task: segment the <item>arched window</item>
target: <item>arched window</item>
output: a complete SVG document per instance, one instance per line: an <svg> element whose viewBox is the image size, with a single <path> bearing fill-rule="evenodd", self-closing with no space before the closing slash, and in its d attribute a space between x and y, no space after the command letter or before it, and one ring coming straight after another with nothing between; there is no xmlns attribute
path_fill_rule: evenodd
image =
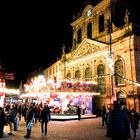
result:
<svg viewBox="0 0 140 140"><path fill-rule="evenodd" d="M92 72L90 67L87 67L85 70L85 79L87 79L87 80L92 78Z"/></svg>
<svg viewBox="0 0 140 140"><path fill-rule="evenodd" d="M123 61L121 60L117 60L115 63L115 72L116 76L115 74L115 80L116 86L120 86L125 84L124 77L123 79L124 74L124 70Z"/></svg>
<svg viewBox="0 0 140 140"><path fill-rule="evenodd" d="M104 77L105 73L105 69L103 64L100 64L97 68L97 77L98 75L97 81L99 90L98 88L98 92L103 93L101 94L105 93L105 75Z"/></svg>
<svg viewBox="0 0 140 140"><path fill-rule="evenodd" d="M77 39L78 43L80 43L82 39L82 35L81 30L80 28L77 33L77 37L78 41Z"/></svg>
<svg viewBox="0 0 140 140"><path fill-rule="evenodd" d="M99 18L99 33L104 32L104 15L100 15Z"/></svg>
<svg viewBox="0 0 140 140"><path fill-rule="evenodd" d="M125 105L126 105L126 95L123 91L119 91L116 95L117 97L117 101L119 101L120 105L120 106Z"/></svg>
<svg viewBox="0 0 140 140"><path fill-rule="evenodd" d="M75 73L75 78L80 79L81 78L81 74L80 70L77 70Z"/></svg>
<svg viewBox="0 0 140 140"><path fill-rule="evenodd" d="M87 38L92 38L92 24L90 23L88 23L87 28Z"/></svg>
<svg viewBox="0 0 140 140"><path fill-rule="evenodd" d="M67 78L71 78L71 73L69 71L67 74Z"/></svg>

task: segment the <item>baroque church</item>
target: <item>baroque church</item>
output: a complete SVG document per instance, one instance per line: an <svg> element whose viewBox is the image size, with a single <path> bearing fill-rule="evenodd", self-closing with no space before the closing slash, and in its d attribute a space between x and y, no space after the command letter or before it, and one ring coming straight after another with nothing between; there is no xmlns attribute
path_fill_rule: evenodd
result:
<svg viewBox="0 0 140 140"><path fill-rule="evenodd" d="M73 21L71 25L73 29L73 41L71 49L67 54L65 50L65 46L63 46L61 59L57 60L55 63L43 70L43 73L46 79L53 78L58 81L67 79L74 80L79 80L92 81L97 83L95 92L100 93L100 95L94 96L94 105L97 111L101 109L104 104L107 108L112 104L114 100L118 100L121 105L126 105L129 110L135 107L138 112L140 112L140 64L140 33L137 31L140 31L140 25L131 21L130 14L130 8L127 4L123 3L114 3L110 0L103 0L94 6L90 4L86 5L81 13L73 17ZM119 13L118 8L122 14L114 15Z"/></svg>

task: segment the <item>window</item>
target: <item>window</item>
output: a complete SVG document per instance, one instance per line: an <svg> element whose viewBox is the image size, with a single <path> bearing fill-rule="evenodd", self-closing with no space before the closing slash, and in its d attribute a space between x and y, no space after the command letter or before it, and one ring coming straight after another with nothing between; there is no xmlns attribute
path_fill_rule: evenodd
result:
<svg viewBox="0 0 140 140"><path fill-rule="evenodd" d="M69 71L67 74L67 78L71 78L71 73Z"/></svg>
<svg viewBox="0 0 140 140"><path fill-rule="evenodd" d="M124 76L124 69L122 60L117 60L115 63L115 75L116 73L115 78L116 86L120 86L125 84L125 82L122 76Z"/></svg>
<svg viewBox="0 0 140 140"><path fill-rule="evenodd" d="M49 76L51 76L51 69L49 69Z"/></svg>
<svg viewBox="0 0 140 140"><path fill-rule="evenodd" d="M78 69L75 73L75 78L80 79L81 75L80 69L79 71Z"/></svg>
<svg viewBox="0 0 140 140"><path fill-rule="evenodd" d="M77 34L78 42L79 44L81 42L82 38L81 29L79 29Z"/></svg>
<svg viewBox="0 0 140 140"><path fill-rule="evenodd" d="M105 72L104 65L102 64L100 64L97 69L97 73L98 77L97 79L98 87L98 92L102 93L101 94L105 93L105 76L104 78Z"/></svg>
<svg viewBox="0 0 140 140"><path fill-rule="evenodd" d="M103 32L104 30L104 15L100 15L99 18L99 33Z"/></svg>
<svg viewBox="0 0 140 140"><path fill-rule="evenodd" d="M85 79L87 79L87 80L92 78L92 72L90 67L87 67L85 71Z"/></svg>
<svg viewBox="0 0 140 140"><path fill-rule="evenodd" d="M56 64L56 74L58 71L58 66Z"/></svg>
<svg viewBox="0 0 140 140"><path fill-rule="evenodd" d="M92 24L90 23L88 23L87 28L87 38L92 38Z"/></svg>

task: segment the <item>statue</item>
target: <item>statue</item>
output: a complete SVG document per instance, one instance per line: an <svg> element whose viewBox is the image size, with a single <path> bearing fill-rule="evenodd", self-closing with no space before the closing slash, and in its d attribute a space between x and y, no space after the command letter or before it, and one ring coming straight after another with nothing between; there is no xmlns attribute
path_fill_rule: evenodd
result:
<svg viewBox="0 0 140 140"><path fill-rule="evenodd" d="M65 45L63 43L62 52L63 53L61 57L61 61L64 62L66 61L66 56L65 49Z"/></svg>
<svg viewBox="0 0 140 140"><path fill-rule="evenodd" d="M62 51L64 55L65 53L65 44L63 44Z"/></svg>
<svg viewBox="0 0 140 140"><path fill-rule="evenodd" d="M73 39L72 44L72 49L73 51L76 47L76 39Z"/></svg>

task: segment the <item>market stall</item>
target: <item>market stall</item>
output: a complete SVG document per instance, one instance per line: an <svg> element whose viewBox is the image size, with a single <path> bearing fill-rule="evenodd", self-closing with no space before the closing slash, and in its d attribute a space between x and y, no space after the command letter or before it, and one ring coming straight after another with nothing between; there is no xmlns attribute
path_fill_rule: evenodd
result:
<svg viewBox="0 0 140 140"><path fill-rule="evenodd" d="M38 104L48 102L51 109L51 112L54 114L75 114L77 105L81 105L80 106L83 111L84 109L83 114L92 114L93 104L93 97L101 94L94 91L96 91L96 84L92 82L80 81L75 81L63 80L55 82L52 80L45 81L43 77L41 77L39 78L35 78L34 80L32 79L31 83L27 84L26 85L26 93L21 95L20 98L25 100L29 102L32 102L34 98L34 102Z"/></svg>

